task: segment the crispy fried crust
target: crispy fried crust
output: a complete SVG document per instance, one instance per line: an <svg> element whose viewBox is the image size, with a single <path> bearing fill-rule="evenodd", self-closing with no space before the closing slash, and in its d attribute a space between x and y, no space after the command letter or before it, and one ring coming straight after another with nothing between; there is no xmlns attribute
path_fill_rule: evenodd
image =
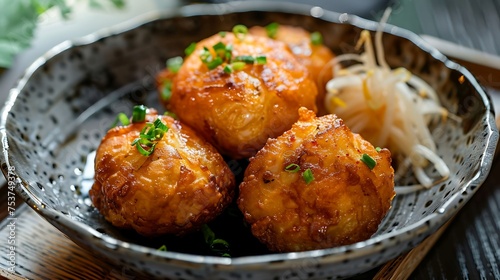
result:
<svg viewBox="0 0 500 280"><path fill-rule="evenodd" d="M224 37L215 35L199 42L194 52L185 59L183 65L173 80L171 100L164 103L168 109L176 113L182 122L190 126L211 143L222 153L238 159L252 156L264 145L269 137L276 137L289 129L298 118L297 110L302 106L316 111L315 99L317 95L317 88L306 67L302 66L284 43L264 37L247 34L243 40L238 40L232 33L227 32ZM224 64L210 71L200 58L200 53L204 47L210 48L219 42L233 46L232 57L244 55L256 56L265 55L268 61L262 65L247 65L241 70L228 74L223 71Z"/></svg>
<svg viewBox="0 0 500 280"><path fill-rule="evenodd" d="M110 130L103 139L96 153L95 166L95 182L89 193L95 207L115 226L123 228L132 228L140 234L146 236L156 236L164 234L182 235L197 228L213 219L233 200L235 182L234 176L219 153L209 143L197 136L193 130L181 124L170 117L148 114L147 119L151 123L158 117L170 128L158 143L150 156L141 155L131 143L138 136L146 122L132 124L124 127L116 127Z"/></svg>
<svg viewBox="0 0 500 280"><path fill-rule="evenodd" d="M270 139L261 151L252 158L240 187L238 205L251 227L252 233L272 251L286 252L310 250L344 245L367 239L377 230L379 224L390 208L394 194L394 172L391 166L390 152L386 149L377 152L371 144L352 132L344 125L342 120L333 115L316 118L314 112L300 108L300 119L291 129L276 139ZM360 160L365 152L377 162L372 171ZM314 180L307 185L302 174L307 168L313 172ZM295 173L284 171L291 164L300 165L300 171Z"/></svg>
<svg viewBox="0 0 500 280"><path fill-rule="evenodd" d="M316 83L318 88L318 95L316 99L316 103L319 115L323 115L327 113L324 104L324 100L326 92L326 83L332 78L333 74L332 68L330 63L334 57L333 54L329 48L322 44L315 45L311 43L311 33L300 27L284 25L279 25L276 34L275 39L284 42L288 46L299 62L307 68L313 79ZM268 36L265 27L256 26L249 29L250 34L258 36Z"/></svg>

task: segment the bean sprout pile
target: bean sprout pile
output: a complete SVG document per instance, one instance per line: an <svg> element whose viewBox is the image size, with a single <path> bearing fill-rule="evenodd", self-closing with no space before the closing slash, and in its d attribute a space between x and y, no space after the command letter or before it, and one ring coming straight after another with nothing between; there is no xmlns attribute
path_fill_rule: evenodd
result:
<svg viewBox="0 0 500 280"><path fill-rule="evenodd" d="M420 184L408 186L397 186L395 191L399 194L409 193L431 187L447 178L450 173L448 166L436 153L436 146L429 129L430 122L437 117L445 121L450 118L457 118L445 109L441 105L435 90L423 80L404 68L391 69L386 62L382 42L382 29L391 11L386 11L383 17L379 28L375 34L375 49L372 42L370 32L366 30L362 31L356 49L364 48L364 52L360 54L351 53L339 55L332 61L334 78L326 84L327 92L325 99L325 105L329 113L334 113L344 120L352 131L360 134L375 146L388 148L395 157L397 165L396 180L410 168ZM441 178L433 178L427 174L425 170L429 163L433 164L435 169ZM345 69L341 64L345 62L355 63Z"/></svg>

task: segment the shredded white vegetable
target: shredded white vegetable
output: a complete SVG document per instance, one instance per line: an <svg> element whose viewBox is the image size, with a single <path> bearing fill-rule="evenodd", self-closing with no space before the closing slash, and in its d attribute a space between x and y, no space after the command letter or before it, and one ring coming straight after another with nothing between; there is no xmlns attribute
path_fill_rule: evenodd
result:
<svg viewBox="0 0 500 280"><path fill-rule="evenodd" d="M399 195L429 188L447 178L450 173L448 166L436 153L436 146L428 126L435 117L444 119L452 117L440 104L437 93L430 85L404 68L391 69L386 62L382 42L382 29L391 11L387 10L375 35L375 49L372 43L370 32L366 30L362 31L356 48L364 47L364 52L360 54L344 54L338 56L332 61L334 78L326 84L327 92L325 99L325 105L328 111L337 115L355 132L360 134L375 146L389 148L397 161L399 159L396 178L411 168L416 178L420 184L409 186L397 186L396 191ZM424 171L429 163L433 164L435 169L441 178L432 178ZM341 62L348 62L355 63L347 68L342 67Z"/></svg>

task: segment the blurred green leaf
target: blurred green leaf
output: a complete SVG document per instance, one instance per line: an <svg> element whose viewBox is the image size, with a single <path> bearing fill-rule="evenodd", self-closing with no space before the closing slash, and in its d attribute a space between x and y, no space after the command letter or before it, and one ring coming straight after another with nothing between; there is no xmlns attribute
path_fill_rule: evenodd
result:
<svg viewBox="0 0 500 280"><path fill-rule="evenodd" d="M110 0L115 7L120 9L125 7L125 1L123 0Z"/></svg>
<svg viewBox="0 0 500 280"><path fill-rule="evenodd" d="M52 8L57 8L64 19L68 18L72 11L67 0L0 0L0 68L9 68L12 64L16 54L29 47L37 25L39 16ZM88 0L91 7L98 8L102 8L101 2L108 2L116 8L120 9L125 6L125 0Z"/></svg>
<svg viewBox="0 0 500 280"><path fill-rule="evenodd" d="M33 6L33 0L22 0L14 1L0 0L0 10L2 14L0 17L0 67L8 68L12 64L14 56L19 52L29 46L35 29L38 16L37 7Z"/></svg>

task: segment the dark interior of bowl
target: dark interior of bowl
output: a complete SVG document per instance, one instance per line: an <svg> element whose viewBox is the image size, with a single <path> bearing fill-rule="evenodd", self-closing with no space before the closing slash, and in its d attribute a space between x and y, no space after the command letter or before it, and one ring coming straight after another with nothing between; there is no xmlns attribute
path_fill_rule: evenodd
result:
<svg viewBox="0 0 500 280"><path fill-rule="evenodd" d="M146 239L132 232L118 229L106 222L96 209L91 206L88 190L92 182L91 161L87 157L95 149L119 112L130 114L133 104L144 104L162 110L155 91L154 79L159 70L163 69L167 58L183 54L185 46L223 30L231 30L235 24L264 25L274 22L299 26L311 31L321 31L325 43L337 54L354 51L361 29L352 25L332 22L310 16L275 12L243 12L223 16L213 15L178 17L156 20L119 34L101 38L90 44L76 45L54 56L36 70L18 95L6 122L9 140L9 159L25 182L30 197L43 204L116 239L156 248L166 244L169 250L197 254L214 254L206 247L200 232L181 238L167 236L154 239ZM442 183L426 191L395 197L392 209L375 235L379 235L397 230L417 222L441 207L453 196L464 191L464 184L472 180L479 170L484 148L486 110L483 100L474 87L460 72L450 69L407 39L387 33L382 37L389 65L407 68L428 82L437 90L444 106L451 112L463 118L461 124L451 121L434 124L432 132L438 146L439 154L449 165L452 176ZM230 243L232 257L270 253L252 237L236 207L230 207L227 212L210 225L218 237L225 239ZM228 160L230 167L240 179L247 162ZM413 181L411 176L403 179L402 183Z"/></svg>

